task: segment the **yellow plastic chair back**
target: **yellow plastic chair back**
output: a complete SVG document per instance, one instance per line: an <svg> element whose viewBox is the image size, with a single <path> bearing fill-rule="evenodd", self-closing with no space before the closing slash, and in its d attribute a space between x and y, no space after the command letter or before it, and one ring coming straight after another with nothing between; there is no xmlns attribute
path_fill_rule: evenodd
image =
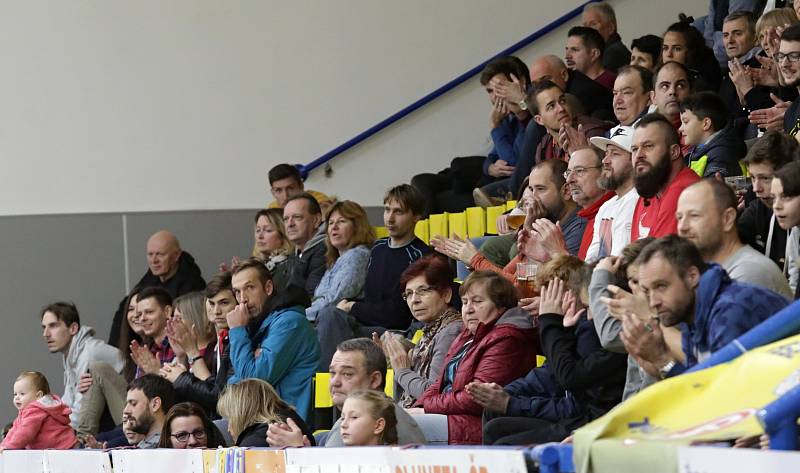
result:
<svg viewBox="0 0 800 473"><path fill-rule="evenodd" d="M537 355L536 358L536 367L540 367L543 366L546 361L546 357L539 355Z"/></svg>
<svg viewBox="0 0 800 473"><path fill-rule="evenodd" d="M420 329L415 332L411 340L412 343L416 345L422 337L423 335L423 331Z"/></svg>
<svg viewBox="0 0 800 473"><path fill-rule="evenodd" d="M376 237L376 239L384 238L389 236L388 231L385 227L381 226L379 227L374 227L373 226Z"/></svg>
<svg viewBox="0 0 800 473"><path fill-rule="evenodd" d="M459 237L466 238L468 237L467 230L467 221L465 212L458 213L452 213L448 214L449 236L456 233Z"/></svg>
<svg viewBox="0 0 800 473"><path fill-rule="evenodd" d="M515 200L510 200L505 203L506 210L512 210L516 207L517 203L517 201Z"/></svg>
<svg viewBox="0 0 800 473"><path fill-rule="evenodd" d="M506 207L502 204L501 206L489 207L486 210L486 233L496 235L497 233L496 223L497 217L501 215L506 211Z"/></svg>
<svg viewBox="0 0 800 473"><path fill-rule="evenodd" d="M328 408L333 406L332 398L329 391L330 373L323 373L321 372L316 374L314 381L314 408Z"/></svg>
<svg viewBox="0 0 800 473"><path fill-rule="evenodd" d="M393 369L389 368L386 373L385 388L384 393L391 398L393 398L394 390L394 382Z"/></svg>
<svg viewBox="0 0 800 473"><path fill-rule="evenodd" d="M426 220L421 220L417 222L415 229L415 235L421 240L428 245L430 239L429 236L429 222L426 218Z"/></svg>
<svg viewBox="0 0 800 473"><path fill-rule="evenodd" d="M430 215L429 220L429 235L431 239L436 236L449 237L448 226L448 213L442 214L436 214Z"/></svg>
<svg viewBox="0 0 800 473"><path fill-rule="evenodd" d="M486 232L486 214L484 209L480 207L471 207L466 209L467 231L469 238L475 238L484 236Z"/></svg>

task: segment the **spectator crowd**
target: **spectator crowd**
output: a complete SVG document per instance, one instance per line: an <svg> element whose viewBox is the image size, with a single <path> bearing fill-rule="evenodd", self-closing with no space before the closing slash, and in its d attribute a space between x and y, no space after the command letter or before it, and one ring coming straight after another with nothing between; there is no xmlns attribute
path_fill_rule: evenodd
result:
<svg viewBox="0 0 800 473"><path fill-rule="evenodd" d="M709 15L697 22L682 15L662 32L622 42L613 8L606 2L589 3L564 40L564 56L542 55L528 64L514 56L495 58L485 66L478 80L487 93L492 149L487 156L457 157L442 171L417 174L411 181L388 189L383 198L383 225L388 236L378 239L362 205L306 189L296 166L281 163L268 171L272 202L255 214L252 256L225 264L208 281L174 234L165 230L152 234L146 245L147 272L119 303L108 338L81 324L78 308L68 302L51 302L39 313L46 348L63 359L64 393L54 394L42 373L23 370L12 387L18 416L7 430L0 448L199 448L223 446L282 447L417 444L527 445L568 439L572 432L652 384L683 373L800 297L800 3L710 0ZM427 243L414 234L418 222L432 214L496 205L514 199L518 206L497 218L498 235L471 240L464 235L433 235ZM327 373L335 423L314 414L315 374ZM743 438L736 446L768 445L769 439ZM391 367L394 397L383 394Z"/></svg>

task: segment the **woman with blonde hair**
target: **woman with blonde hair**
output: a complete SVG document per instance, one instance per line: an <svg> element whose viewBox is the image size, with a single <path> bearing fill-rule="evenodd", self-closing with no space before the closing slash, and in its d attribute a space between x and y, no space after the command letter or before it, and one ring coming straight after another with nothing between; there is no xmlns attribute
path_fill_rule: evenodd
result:
<svg viewBox="0 0 800 473"><path fill-rule="evenodd" d="M254 238L255 244L253 255L263 260L273 277L273 282L277 288L282 289L288 285L293 269L297 262L297 258L294 254L295 247L288 237L285 228L282 209L263 209L258 211L255 216Z"/></svg>
<svg viewBox="0 0 800 473"><path fill-rule="evenodd" d="M220 397L217 404L217 410L224 418L228 419L228 429L237 447L269 447L266 436L269 425L274 423L285 428L299 428L311 446L315 445L312 431L294 409L281 399L270 384L260 379L251 378L243 380L227 387Z"/></svg>
<svg viewBox="0 0 800 473"><path fill-rule="evenodd" d="M315 291L311 306L306 309L308 320L315 321L320 310L324 307L335 304L344 299L358 299L362 294L365 282L371 247L375 240L375 234L363 208L355 202L347 200L335 203L329 210L326 216L327 227L326 246L326 261L327 269Z"/></svg>

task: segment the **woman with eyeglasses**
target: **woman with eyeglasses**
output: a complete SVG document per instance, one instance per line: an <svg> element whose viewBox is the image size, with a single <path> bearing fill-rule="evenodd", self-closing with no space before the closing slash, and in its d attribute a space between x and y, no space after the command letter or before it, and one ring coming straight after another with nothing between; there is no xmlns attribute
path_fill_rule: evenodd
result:
<svg viewBox="0 0 800 473"><path fill-rule="evenodd" d="M159 443L159 448L187 449L194 448L205 448L228 447L221 433L211 421L200 406L191 402L177 403L169 410L166 416Z"/></svg>
<svg viewBox="0 0 800 473"><path fill-rule="evenodd" d="M410 342L402 335L392 332L385 332L381 338L373 333L373 338L386 354L394 371L395 390L394 395L398 404L405 408L410 408L435 381L440 375L448 349L453 341L463 328L460 313L451 307L453 295L452 281L454 276L448 261L442 256L430 254L411 264L401 275L400 284L403 298L407 303L412 315L422 326L422 336L409 352Z"/></svg>

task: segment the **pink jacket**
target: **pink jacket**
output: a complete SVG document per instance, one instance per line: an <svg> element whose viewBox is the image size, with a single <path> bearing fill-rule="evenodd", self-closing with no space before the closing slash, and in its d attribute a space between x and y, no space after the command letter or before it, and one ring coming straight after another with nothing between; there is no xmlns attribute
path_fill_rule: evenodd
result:
<svg viewBox="0 0 800 473"><path fill-rule="evenodd" d="M71 409L63 403L57 395L46 395L22 409L13 423L12 427L0 446L4 449L31 449L35 450L46 449L71 449L76 445L77 439L75 434L70 425L70 419Z"/></svg>

